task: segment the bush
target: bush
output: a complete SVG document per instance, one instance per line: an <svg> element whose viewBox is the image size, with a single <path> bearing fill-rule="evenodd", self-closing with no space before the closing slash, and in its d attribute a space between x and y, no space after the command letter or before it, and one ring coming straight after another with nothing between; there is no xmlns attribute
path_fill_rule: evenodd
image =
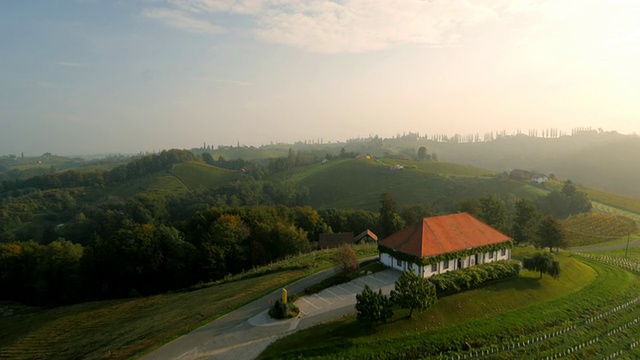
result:
<svg viewBox="0 0 640 360"><path fill-rule="evenodd" d="M381 289L376 293L366 284L361 294L356 294L356 303L355 307L357 311L357 319L360 321L373 324L385 322L393 316L392 303L388 296L383 295Z"/></svg>
<svg viewBox="0 0 640 360"><path fill-rule="evenodd" d="M518 275L520 270L519 264L514 262L499 261L486 264L483 264L467 268L432 276L429 280L435 285L438 295L455 293L470 289L475 288L487 282L499 280L514 277Z"/></svg>
<svg viewBox="0 0 640 360"><path fill-rule="evenodd" d="M293 318L299 314L299 309L293 303L283 304L279 298L269 310L269 314L271 318L278 319L282 319Z"/></svg>

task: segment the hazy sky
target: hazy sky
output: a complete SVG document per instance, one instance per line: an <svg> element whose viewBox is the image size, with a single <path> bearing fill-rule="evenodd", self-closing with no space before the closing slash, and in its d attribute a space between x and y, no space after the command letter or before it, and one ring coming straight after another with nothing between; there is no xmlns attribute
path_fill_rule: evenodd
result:
<svg viewBox="0 0 640 360"><path fill-rule="evenodd" d="M333 141L376 134L386 137L407 131L450 134L555 127L568 131L579 125L629 133L640 131L640 1L579 1L365 0L228 0L24 1L1 1L0 6L0 154L21 153L33 155L49 152L63 155L109 152L133 152L197 146L201 144L263 144L320 138Z"/></svg>

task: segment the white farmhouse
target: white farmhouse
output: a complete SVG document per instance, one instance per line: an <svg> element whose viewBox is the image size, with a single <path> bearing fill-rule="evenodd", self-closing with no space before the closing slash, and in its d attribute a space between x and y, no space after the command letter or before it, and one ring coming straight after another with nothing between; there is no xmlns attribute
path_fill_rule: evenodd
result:
<svg viewBox="0 0 640 360"><path fill-rule="evenodd" d="M544 174L536 174L531 177L532 182L539 183L537 184L545 183L549 181L549 178Z"/></svg>
<svg viewBox="0 0 640 360"><path fill-rule="evenodd" d="M380 262L387 266L403 271L410 269L420 276L427 278L433 275L485 263L501 260L507 260L511 258L511 248L513 244L511 238L467 213L455 214L425 218L415 224L379 241Z"/></svg>

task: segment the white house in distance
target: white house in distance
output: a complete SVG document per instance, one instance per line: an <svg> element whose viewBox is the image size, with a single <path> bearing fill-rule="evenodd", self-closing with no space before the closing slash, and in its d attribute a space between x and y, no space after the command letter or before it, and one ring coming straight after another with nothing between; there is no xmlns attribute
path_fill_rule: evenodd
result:
<svg viewBox="0 0 640 360"><path fill-rule="evenodd" d="M549 181L549 178L544 174L536 174L531 177L532 182L539 183L537 184L545 183Z"/></svg>
<svg viewBox="0 0 640 360"><path fill-rule="evenodd" d="M511 258L512 239L506 235L479 220L467 213L459 213L449 215L437 216L423 219L419 222L379 241L380 262L387 266L403 271L410 269L420 276L427 278L433 275L485 263L501 260L507 260Z"/></svg>

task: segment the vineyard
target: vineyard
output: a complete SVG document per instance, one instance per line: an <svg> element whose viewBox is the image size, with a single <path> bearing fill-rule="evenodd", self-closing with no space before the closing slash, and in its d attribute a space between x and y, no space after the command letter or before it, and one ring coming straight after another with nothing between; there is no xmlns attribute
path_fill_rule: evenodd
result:
<svg viewBox="0 0 640 360"><path fill-rule="evenodd" d="M568 218L562 222L566 231L567 239L571 247L588 245L617 239L637 232L637 227L635 221L625 216L614 216L606 214L584 214Z"/></svg>
<svg viewBox="0 0 640 360"><path fill-rule="evenodd" d="M640 354L640 318L639 314L640 306L640 296L635 296L624 302L608 308L604 311L599 311L585 318L566 320L564 326L525 337L517 337L503 340L498 344L480 349L439 354L436 358L453 360L458 359L496 359L533 358L549 360L563 358L576 359L591 358L606 359L620 359L637 358ZM640 261L597 255L581 254L586 258L635 272L640 274Z"/></svg>
<svg viewBox="0 0 640 360"><path fill-rule="evenodd" d="M615 207L594 201L592 201L593 210L600 213L607 214L613 216L622 216L631 219L636 222L640 223L640 217L639 213L627 211L620 208Z"/></svg>

